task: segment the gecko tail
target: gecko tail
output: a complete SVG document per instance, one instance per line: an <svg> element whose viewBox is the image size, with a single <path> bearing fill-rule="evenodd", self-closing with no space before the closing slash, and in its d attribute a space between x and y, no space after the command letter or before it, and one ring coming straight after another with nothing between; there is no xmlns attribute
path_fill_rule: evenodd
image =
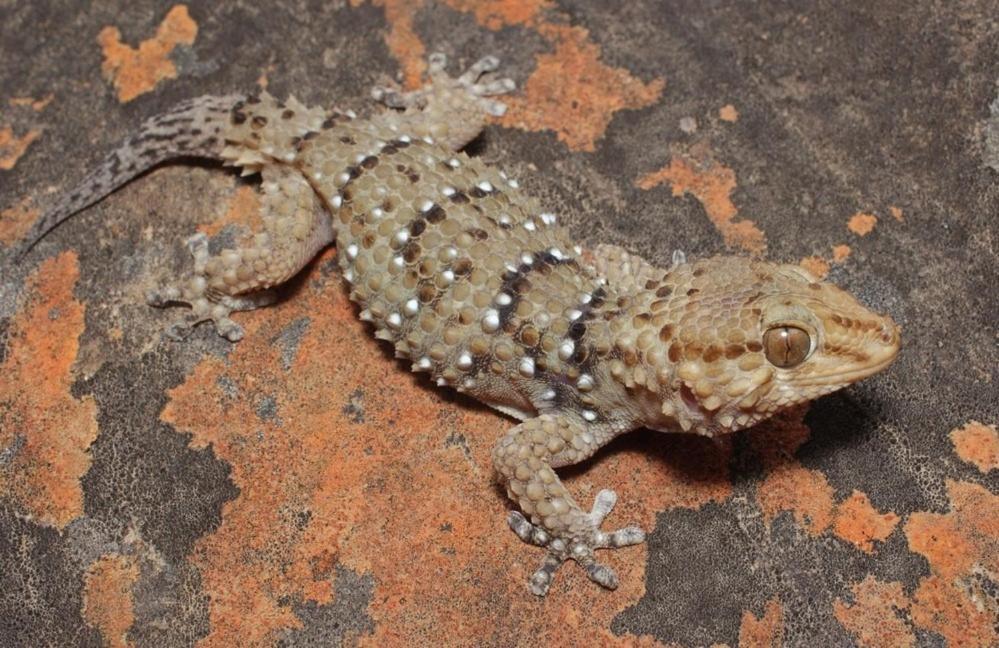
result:
<svg viewBox="0 0 999 648"><path fill-rule="evenodd" d="M98 202L141 173L164 162L181 157L197 157L220 160L224 143L222 135L232 107L245 97L241 95L212 96L206 95L181 102L168 111L150 118L143 123L137 133L124 141L73 189L62 194L33 225L21 244L15 258L20 259L51 231L77 213Z"/></svg>

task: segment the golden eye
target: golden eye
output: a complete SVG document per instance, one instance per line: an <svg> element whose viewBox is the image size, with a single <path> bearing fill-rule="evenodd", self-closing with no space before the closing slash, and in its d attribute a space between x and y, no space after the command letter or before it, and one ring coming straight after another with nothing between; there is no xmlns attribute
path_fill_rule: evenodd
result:
<svg viewBox="0 0 999 648"><path fill-rule="evenodd" d="M802 363L808 355L811 347L811 342L808 333L799 328L791 326L780 326L768 330L764 333L763 342L765 356L770 363L781 368L788 368L796 366Z"/></svg>

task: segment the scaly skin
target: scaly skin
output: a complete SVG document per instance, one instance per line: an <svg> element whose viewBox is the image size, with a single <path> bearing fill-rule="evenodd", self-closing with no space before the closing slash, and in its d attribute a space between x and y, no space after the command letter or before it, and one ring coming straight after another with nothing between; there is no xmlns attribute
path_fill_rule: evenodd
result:
<svg viewBox="0 0 999 648"><path fill-rule="evenodd" d="M610 589L618 584L613 570L595 561L594 550L640 543L645 535L635 526L608 533L599 527L617 499L613 491L600 491L590 512L583 512L553 470L584 460L617 435L640 426L714 436L741 430L783 409L841 388L887 367L899 350L899 332L892 320L869 311L848 294L797 266L720 256L688 264L677 254L670 269L660 269L612 245L585 251L507 175L457 151L479 133L488 114L502 113L503 105L486 97L513 89L509 79L480 84L480 76L495 69L498 61L486 57L457 80L445 76L443 56L431 58L431 84L416 93L376 88L374 96L394 109L364 120L269 97L196 99L150 121L77 189L38 222L24 249L30 249L47 231L154 162L179 154L211 155L262 177L264 230L213 257L203 236L188 241L195 260L191 274L148 295L152 304L188 303L192 310L169 331L178 336L200 321L212 320L220 334L235 342L244 334L229 314L270 303L270 289L296 274L320 249L335 241L341 267L362 318L417 371L428 372L437 384L454 387L521 421L498 442L493 454L495 469L521 511L510 513L509 526L524 540L546 548L546 558L529 583L534 594L545 595L557 568L568 558L582 564L591 579Z"/></svg>

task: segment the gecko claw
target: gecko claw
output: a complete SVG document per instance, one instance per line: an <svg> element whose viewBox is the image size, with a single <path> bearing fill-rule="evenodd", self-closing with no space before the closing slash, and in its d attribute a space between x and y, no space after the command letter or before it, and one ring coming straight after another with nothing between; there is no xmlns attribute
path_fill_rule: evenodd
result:
<svg viewBox="0 0 999 648"><path fill-rule="evenodd" d="M519 511L511 511L508 517L508 524L517 536L526 543L547 548L547 552L540 566L529 578L528 587L536 596L546 596L555 574L562 564L571 559L581 565L590 580L608 589L616 589L620 581L612 568L597 561L594 550L616 548L642 543L645 539L644 531L634 525L610 532L600 531L599 526L614 507L618 497L614 491L605 488L598 493L588 517L591 525L581 533L574 534L570 537L554 537L540 526L533 524Z"/></svg>

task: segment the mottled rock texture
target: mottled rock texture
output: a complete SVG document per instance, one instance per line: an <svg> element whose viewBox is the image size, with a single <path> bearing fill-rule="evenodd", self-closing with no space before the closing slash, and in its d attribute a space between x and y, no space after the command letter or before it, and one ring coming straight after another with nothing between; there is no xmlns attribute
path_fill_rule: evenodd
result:
<svg viewBox="0 0 999 648"><path fill-rule="evenodd" d="M999 31L993 2L785 3L370 0L265 3L75 2L54 0L0 4L0 575L0 645L202 645L455 644L745 645L995 646L999 541L995 426L999 423L996 258L999 175L989 166ZM607 556L622 580L617 592L604 591L567 569L542 601L523 587L538 555L503 529L504 494L493 485L489 451L510 421L408 373L355 317L330 252L311 265L276 306L240 316L247 338L234 346L204 327L181 345L160 336L169 315L143 305L143 292L188 262L180 241L196 229L225 237L256 216L252 184L215 167L175 165L154 170L56 230L25 262L15 265L8 250L58 191L66 190L143 119L191 96L259 89L311 103L366 110L368 88L390 76L416 86L428 51L446 50L456 70L487 52L500 55L521 89L471 150L517 177L587 244L615 242L665 266L676 247L693 257L729 251L800 263L834 280L903 325L904 349L888 372L716 445L698 438L639 432L617 441L583 469L566 471L568 487L587 501L604 485L622 495L612 518L651 530L648 544Z"/></svg>

